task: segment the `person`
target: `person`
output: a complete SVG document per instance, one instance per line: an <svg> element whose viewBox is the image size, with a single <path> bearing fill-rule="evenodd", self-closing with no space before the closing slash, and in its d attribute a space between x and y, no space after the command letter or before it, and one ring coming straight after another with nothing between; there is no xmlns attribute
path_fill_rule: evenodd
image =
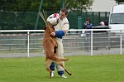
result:
<svg viewBox="0 0 124 82"><path fill-rule="evenodd" d="M106 20L104 22L106 27L107 25L108 27L108 20Z"/></svg>
<svg viewBox="0 0 124 82"><path fill-rule="evenodd" d="M85 47L86 45L85 49L89 52L90 48L90 36L91 38L90 34L91 36L91 31L86 30L85 32L86 36L85 41ZM92 28L92 24L89 18L87 18L85 23L84 24L84 29L91 29Z"/></svg>
<svg viewBox="0 0 124 82"><path fill-rule="evenodd" d="M101 21L100 24L100 26L105 26L105 25L104 21Z"/></svg>
<svg viewBox="0 0 124 82"><path fill-rule="evenodd" d="M52 31L51 36L55 36L56 38L56 39L58 46L56 51L56 55L59 57L64 57L63 53L64 55L63 41L62 43L63 40L62 39L65 34L66 34L69 29L69 22L67 18L68 13L67 9L63 8L64 9L61 9L59 13L55 13L51 15L47 18L47 21L52 24L55 29L55 32L53 32ZM54 76L54 72L55 74L54 69L55 71L55 65L59 76L63 78L68 78L64 75L64 71L63 67L59 66L61 65L55 64L54 62L50 65L50 69L52 70L51 74L53 78ZM64 61L61 62L64 64Z"/></svg>

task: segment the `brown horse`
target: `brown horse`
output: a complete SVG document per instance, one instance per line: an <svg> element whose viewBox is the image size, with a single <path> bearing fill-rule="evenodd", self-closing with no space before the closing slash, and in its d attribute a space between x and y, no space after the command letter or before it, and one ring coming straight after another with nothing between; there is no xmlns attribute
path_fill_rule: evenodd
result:
<svg viewBox="0 0 124 82"><path fill-rule="evenodd" d="M55 52L55 51L57 47L57 43L55 37L51 36L51 32L54 32L55 31L53 27L50 23L46 22L46 24L44 36L42 42L44 50L44 52L46 56L45 64L46 66L46 70L48 70L50 74L50 79L51 77L51 72L53 71L50 70L50 66L52 62L54 62L62 66L66 72L70 75L71 75L71 73L67 71L62 62L62 61L66 61L69 59L67 58L61 58L57 57L56 53Z"/></svg>

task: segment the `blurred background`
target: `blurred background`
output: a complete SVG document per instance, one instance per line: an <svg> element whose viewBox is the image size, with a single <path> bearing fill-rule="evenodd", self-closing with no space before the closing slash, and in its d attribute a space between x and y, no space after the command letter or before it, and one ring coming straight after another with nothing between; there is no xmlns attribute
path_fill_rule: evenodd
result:
<svg viewBox="0 0 124 82"><path fill-rule="evenodd" d="M68 17L70 24L70 28L73 29L81 29L83 28L83 24L87 18L90 18L91 21L94 27L95 26L99 25L99 22L102 20L107 22L108 21L109 13L111 9L111 7L123 1L124 0L103 0L105 1L97 0L0 0L0 30L36 30L43 29L44 27L44 23L42 19L40 18L39 13L40 12L44 10L47 14L47 16L48 16L53 13L58 13L61 8L67 8L69 12Z"/></svg>

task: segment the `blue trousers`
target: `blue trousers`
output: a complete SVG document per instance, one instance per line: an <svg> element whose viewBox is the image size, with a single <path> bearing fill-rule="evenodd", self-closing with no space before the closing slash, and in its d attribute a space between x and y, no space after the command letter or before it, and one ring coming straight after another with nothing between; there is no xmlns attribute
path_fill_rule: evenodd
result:
<svg viewBox="0 0 124 82"><path fill-rule="evenodd" d="M53 61L50 66L50 68L53 72L55 69L55 63ZM59 76L60 75L64 74L64 71L58 71Z"/></svg>

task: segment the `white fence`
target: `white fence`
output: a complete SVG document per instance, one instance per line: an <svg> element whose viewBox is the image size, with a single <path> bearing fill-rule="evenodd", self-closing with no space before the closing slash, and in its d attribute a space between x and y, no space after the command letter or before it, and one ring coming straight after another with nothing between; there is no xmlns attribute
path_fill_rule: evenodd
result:
<svg viewBox="0 0 124 82"><path fill-rule="evenodd" d="M124 45L124 38L123 34L124 34L123 30L116 30L117 33L116 34L111 32L113 30L109 29L94 29L84 30L87 31L91 31L91 32L90 36L81 36L82 30L83 29L71 29L63 38L64 49L65 51L65 55L91 55L114 54L123 54ZM0 57L23 57L25 56L29 57L34 56L42 56L43 54L42 40L44 32L44 30L1 30L0 33Z"/></svg>

